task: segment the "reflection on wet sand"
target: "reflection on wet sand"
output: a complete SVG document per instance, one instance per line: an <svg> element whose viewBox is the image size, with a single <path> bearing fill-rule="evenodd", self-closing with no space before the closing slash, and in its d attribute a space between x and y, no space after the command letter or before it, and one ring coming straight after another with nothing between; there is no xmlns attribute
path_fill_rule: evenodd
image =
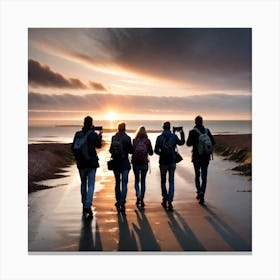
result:
<svg viewBox="0 0 280 280"><path fill-rule="evenodd" d="M79 251L102 251L102 246L99 229L98 225L96 221L95 217L92 219L82 219L82 224L80 238L79 247Z"/></svg>

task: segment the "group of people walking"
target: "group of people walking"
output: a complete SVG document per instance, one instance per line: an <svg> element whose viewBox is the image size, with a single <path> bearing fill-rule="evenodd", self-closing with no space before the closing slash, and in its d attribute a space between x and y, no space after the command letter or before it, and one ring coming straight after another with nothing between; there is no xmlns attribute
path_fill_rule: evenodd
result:
<svg viewBox="0 0 280 280"><path fill-rule="evenodd" d="M144 201L146 189L146 177L149 166L149 156L155 154L159 155L159 164L161 183L162 207L169 211L173 211L173 202L175 186L174 181L176 166L177 145L181 146L185 144L189 147L192 147L192 158L195 174L196 197L200 204L204 204L204 197L206 189L207 177L207 172L212 149L207 152L202 149L202 139L207 138L210 146L212 148L215 142L210 130L203 126L203 119L200 115L195 118L195 126L190 131L186 142L185 136L182 126L176 130L181 134L179 138L175 131L171 132L171 124L167 121L163 123L162 133L157 137L154 150L144 126L139 127L133 140L126 133L126 124L123 122L119 123L117 132L112 137L109 151L111 155L111 159L108 163L108 168L113 171L115 179L115 205L118 211L125 212L128 181L128 176L132 166L135 179L134 183L136 199L136 205L143 208L145 205ZM72 145L72 150L76 160L81 180L81 198L83 206L83 215L90 218L93 216L91 208L94 190L95 178L96 170L99 166L96 148L101 148L102 144L102 130L97 134L94 129L93 120L89 115L84 120L84 125L81 131L76 132ZM168 176L168 185L167 182L167 174Z"/></svg>

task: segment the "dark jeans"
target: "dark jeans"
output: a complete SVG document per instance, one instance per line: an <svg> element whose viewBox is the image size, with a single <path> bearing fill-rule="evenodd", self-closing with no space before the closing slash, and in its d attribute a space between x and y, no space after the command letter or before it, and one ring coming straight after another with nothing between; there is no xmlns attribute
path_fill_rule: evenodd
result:
<svg viewBox="0 0 280 280"><path fill-rule="evenodd" d="M135 185L134 183L135 189L136 197L142 196L140 197L144 198L146 187L146 177L148 169L148 164L144 164L142 165L133 165L133 169L135 177ZM140 177L141 175L141 187L139 187Z"/></svg>
<svg viewBox="0 0 280 280"><path fill-rule="evenodd" d="M193 161L194 168L195 172L195 182L196 188L198 193L202 193L205 194L207 181L207 174L209 162L209 160L204 160L206 161ZM200 179L201 176L201 181Z"/></svg>
<svg viewBox="0 0 280 280"><path fill-rule="evenodd" d="M161 188L163 200L172 202L173 201L174 193L174 176L176 167L176 163L171 163L173 164L168 164L166 165L160 164L161 182ZM169 173L169 188L167 193L166 182L167 173Z"/></svg>
<svg viewBox="0 0 280 280"><path fill-rule="evenodd" d="M81 197L82 203L84 208L90 208L92 204L93 197L94 191L95 182L96 168L85 168L83 169L79 169L79 172L81 180Z"/></svg>
<svg viewBox="0 0 280 280"><path fill-rule="evenodd" d="M127 187L128 182L128 178L129 170L125 170L121 171L117 170L112 170L114 171L115 179L115 195L116 201L123 205L126 203ZM122 189L121 187L122 184Z"/></svg>

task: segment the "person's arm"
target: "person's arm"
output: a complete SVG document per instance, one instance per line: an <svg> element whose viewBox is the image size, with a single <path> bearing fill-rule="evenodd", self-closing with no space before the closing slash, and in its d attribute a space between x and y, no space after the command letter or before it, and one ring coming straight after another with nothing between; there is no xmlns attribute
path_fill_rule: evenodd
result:
<svg viewBox="0 0 280 280"><path fill-rule="evenodd" d="M133 154L135 151L135 144L136 138L132 140L132 142Z"/></svg>
<svg viewBox="0 0 280 280"><path fill-rule="evenodd" d="M95 133L94 146L97 148L101 148L102 146L102 133L100 132L99 134Z"/></svg>
<svg viewBox="0 0 280 280"><path fill-rule="evenodd" d="M193 145L193 130L190 130L189 133L188 138L186 142L186 145L189 147Z"/></svg>
<svg viewBox="0 0 280 280"><path fill-rule="evenodd" d="M111 141L111 145L110 146L109 151L112 155L112 144L114 135L113 137L112 135Z"/></svg>
<svg viewBox="0 0 280 280"><path fill-rule="evenodd" d="M128 154L132 154L133 152L133 146L132 145L130 136L126 136L129 137L127 139L128 145L127 146L127 150Z"/></svg>
<svg viewBox="0 0 280 280"><path fill-rule="evenodd" d="M71 145L71 151L74 152L74 143L76 139L77 135L77 131L74 136L73 141Z"/></svg>
<svg viewBox="0 0 280 280"><path fill-rule="evenodd" d="M215 145L215 141L214 138L209 129L206 130L208 130L208 134L212 143L213 147Z"/></svg>
<svg viewBox="0 0 280 280"><path fill-rule="evenodd" d="M160 155L160 151L159 140L160 139L158 135L156 142L154 152L158 155Z"/></svg>
<svg viewBox="0 0 280 280"><path fill-rule="evenodd" d="M180 137L182 139L179 139L179 138L176 134L176 145L177 143L180 147L181 146L185 144L185 135L183 130L181 130L180 133Z"/></svg>
<svg viewBox="0 0 280 280"><path fill-rule="evenodd" d="M152 145L150 140L148 138L148 154L152 156L153 154L153 150Z"/></svg>

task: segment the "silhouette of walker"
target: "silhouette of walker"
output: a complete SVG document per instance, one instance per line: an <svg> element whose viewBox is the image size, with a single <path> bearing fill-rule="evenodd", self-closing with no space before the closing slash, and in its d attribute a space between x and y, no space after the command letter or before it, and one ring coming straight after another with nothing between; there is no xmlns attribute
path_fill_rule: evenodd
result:
<svg viewBox="0 0 280 280"><path fill-rule="evenodd" d="M153 155L153 151L152 147L151 142L148 137L145 127L142 126L137 129L135 139L133 139L133 147L132 162L135 179L135 192L137 200L135 205L143 207L145 206L144 199L146 188L146 177L148 169L149 160L147 155ZM139 182L141 177L141 183ZM139 184L141 185L139 188Z"/></svg>
<svg viewBox="0 0 280 280"><path fill-rule="evenodd" d="M155 152L159 157L159 163L161 178L161 183L162 201L161 205L166 209L166 207L169 211L173 211L173 206L172 201L173 203L174 191L175 187L174 180L176 165L176 150L177 144L182 146L185 142L185 136L181 127L180 130L180 135L181 139L179 139L177 135L170 130L171 126L170 122L163 122L163 130L162 134L157 137L155 147ZM166 181L167 173L169 173L169 187L168 192L166 186Z"/></svg>
<svg viewBox="0 0 280 280"><path fill-rule="evenodd" d="M125 212L126 197L127 193L128 177L131 166L130 162L128 158L128 154L132 154L133 149L130 136L125 133L126 129L126 123L122 122L118 124L118 131L112 138L110 147L109 151L112 156L114 164L113 170L115 178L115 197L116 201L115 205L118 210L122 212Z"/></svg>
<svg viewBox="0 0 280 280"><path fill-rule="evenodd" d="M195 174L195 184L197 193L196 197L201 205L203 205L205 196L207 181L207 177L208 167L210 159L210 156L212 152L212 147L215 143L214 139L209 129L205 128L203 125L203 119L200 115L195 118L195 125L193 129L189 131L188 140L187 138L186 144L188 147L193 146L192 153L192 160L194 168ZM206 146L203 143L203 136L205 140L206 138L206 142L209 141ZM201 176L201 181L200 179Z"/></svg>
<svg viewBox="0 0 280 280"><path fill-rule="evenodd" d="M96 148L101 148L102 144L102 130L98 135L93 129L93 121L92 117L88 116L84 118L84 125L81 131L76 131L71 148L75 158L81 181L81 201L83 205L82 215L86 218L92 218L93 216L92 209L91 209L94 191L96 170L99 166L98 157L97 158Z"/></svg>

